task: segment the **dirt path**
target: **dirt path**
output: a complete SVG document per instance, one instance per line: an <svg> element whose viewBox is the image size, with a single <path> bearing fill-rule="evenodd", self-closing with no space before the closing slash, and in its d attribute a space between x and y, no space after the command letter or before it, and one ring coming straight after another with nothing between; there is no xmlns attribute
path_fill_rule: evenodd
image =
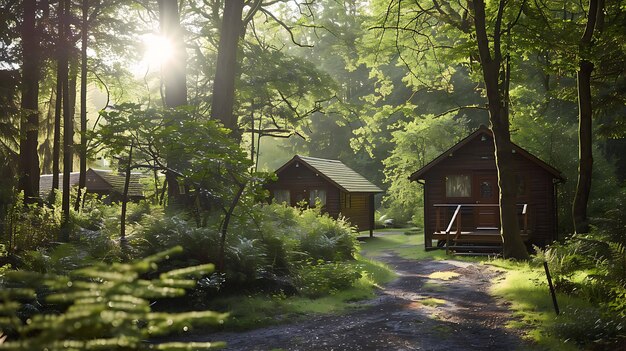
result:
<svg viewBox="0 0 626 351"><path fill-rule="evenodd" d="M322 316L291 324L272 326L240 333L224 333L212 334L209 340L198 338L194 341L224 340L228 343L227 350L382 350L530 350L534 347L522 340L518 334L504 327L511 318L511 312L487 293L490 282L499 273L483 265L452 260L444 261L413 261L390 254L377 258L385 262L395 269L400 277L380 290L377 298L359 303L360 307L346 314L335 316ZM456 272L458 276L450 278Z"/></svg>

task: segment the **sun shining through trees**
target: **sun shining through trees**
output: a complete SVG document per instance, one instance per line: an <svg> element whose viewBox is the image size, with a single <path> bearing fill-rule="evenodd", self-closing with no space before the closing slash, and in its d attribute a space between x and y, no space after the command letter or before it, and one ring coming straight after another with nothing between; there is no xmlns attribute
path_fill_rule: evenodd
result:
<svg viewBox="0 0 626 351"><path fill-rule="evenodd" d="M138 66L139 70L143 73L150 71L155 71L159 70L171 60L174 55L174 47L168 39L160 35L153 33L142 36L143 48L143 57Z"/></svg>
<svg viewBox="0 0 626 351"><path fill-rule="evenodd" d="M378 349L423 348L473 350L477 344L499 349L574 351L626 349L626 119L626 0L462 0L458 1L408 0L0 0L0 189L0 350L123 348L127 350L168 349L158 342L177 340L169 349L204 349L196 342L229 339L228 349ZM187 314L172 319L169 312L189 311L191 319L215 310L232 314L222 325L189 333ZM255 339L239 331L277 324L276 329ZM550 274L560 309L557 317L545 271ZM492 259L497 255L525 259L528 253L532 262ZM160 331L174 330L175 339L155 338ZM111 292L113 300L99 301L100 295ZM347 334L345 326L360 326Z"/></svg>

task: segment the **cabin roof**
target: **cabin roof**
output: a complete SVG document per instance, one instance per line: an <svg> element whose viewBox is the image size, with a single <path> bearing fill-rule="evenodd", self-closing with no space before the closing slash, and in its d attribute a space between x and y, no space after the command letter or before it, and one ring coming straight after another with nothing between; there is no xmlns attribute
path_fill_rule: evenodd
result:
<svg viewBox="0 0 626 351"><path fill-rule="evenodd" d="M115 192L119 194L123 194L125 179L125 174L106 170L88 168L86 175L87 179L100 178L108 185L109 189L97 189L99 190ZM143 197L143 185L140 183L141 173L132 172L130 180L128 194L129 197ZM44 174L40 176L40 188L39 192L41 197L44 197L48 195L52 188L52 174ZM70 186L74 186L78 185L80 172L70 172ZM62 174L59 174L59 181L62 182ZM89 182L87 182L86 186L89 191Z"/></svg>
<svg viewBox="0 0 626 351"><path fill-rule="evenodd" d="M123 194L125 182L125 174L106 170L92 169L92 171L102 178L106 182L111 186L112 190L120 194ZM133 197L138 196L143 197L143 187L141 183L140 184L141 173L131 172L128 192L128 196Z"/></svg>
<svg viewBox="0 0 626 351"><path fill-rule="evenodd" d="M344 191L352 193L378 193L383 192L380 188L370 182L361 175L350 168L338 160L333 160L297 155L295 155L292 159L279 168L275 173L279 174L294 163L299 162L331 183Z"/></svg>
<svg viewBox="0 0 626 351"><path fill-rule="evenodd" d="M471 141L483 135L493 138L492 131L482 124L481 127L471 134L456 144L420 169L410 175L408 180L415 181L420 179L434 167L447 158L451 154L462 148ZM563 181L565 180L560 171L530 153L516 144L512 142L513 149L519 154L552 175L554 179L557 179Z"/></svg>

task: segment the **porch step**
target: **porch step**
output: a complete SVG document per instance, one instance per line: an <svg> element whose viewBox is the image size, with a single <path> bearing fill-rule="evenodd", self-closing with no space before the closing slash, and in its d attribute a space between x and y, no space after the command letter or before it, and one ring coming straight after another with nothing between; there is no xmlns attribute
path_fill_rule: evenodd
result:
<svg viewBox="0 0 626 351"><path fill-rule="evenodd" d="M455 255L464 256L485 256L500 255L502 252L502 246L488 245L452 245L447 248Z"/></svg>
<svg viewBox="0 0 626 351"><path fill-rule="evenodd" d="M497 256L502 254L499 252L455 252L454 255L457 256Z"/></svg>
<svg viewBox="0 0 626 351"><path fill-rule="evenodd" d="M468 250L483 251L487 251L502 250L502 246L481 246L461 245L452 245L448 247L451 250Z"/></svg>

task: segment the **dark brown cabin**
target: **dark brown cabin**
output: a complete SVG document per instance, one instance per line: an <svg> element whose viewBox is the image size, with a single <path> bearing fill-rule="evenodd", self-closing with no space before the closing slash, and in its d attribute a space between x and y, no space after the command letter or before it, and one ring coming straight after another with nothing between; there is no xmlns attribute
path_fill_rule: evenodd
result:
<svg viewBox="0 0 626 351"><path fill-rule="evenodd" d="M87 193L93 193L103 198L105 202L111 203L112 202L121 201L125 183L125 174L106 170L102 170L89 168L86 172L85 177L86 183L85 187ZM129 201L138 201L145 198L143 191L143 185L140 183L141 173L131 173L131 175L128 192ZM45 174L40 176L40 188L39 192L41 198L46 198L52 189L52 174ZM70 186L78 186L79 180L79 172L70 172ZM62 173L59 177L62 178Z"/></svg>
<svg viewBox="0 0 626 351"><path fill-rule="evenodd" d="M371 236L374 228L374 195L383 191L340 161L309 157L296 155L275 172L278 179L267 186L275 202L284 202L292 206L297 206L302 203L312 207L316 205L316 200L322 203L323 211L333 217L337 219L340 214L348 219L351 224L357 227L359 231L369 230Z"/></svg>
<svg viewBox="0 0 626 351"><path fill-rule="evenodd" d="M442 244L446 240L455 245L472 244L492 244L501 243L500 231L498 178L495 161L493 136L490 130L483 126L409 177L410 181L416 181L424 185L424 215L425 247L432 247L434 240ZM520 229L523 240L528 244L543 246L555 240L557 235L556 184L565 180L559 171L513 143L513 153Z"/></svg>

